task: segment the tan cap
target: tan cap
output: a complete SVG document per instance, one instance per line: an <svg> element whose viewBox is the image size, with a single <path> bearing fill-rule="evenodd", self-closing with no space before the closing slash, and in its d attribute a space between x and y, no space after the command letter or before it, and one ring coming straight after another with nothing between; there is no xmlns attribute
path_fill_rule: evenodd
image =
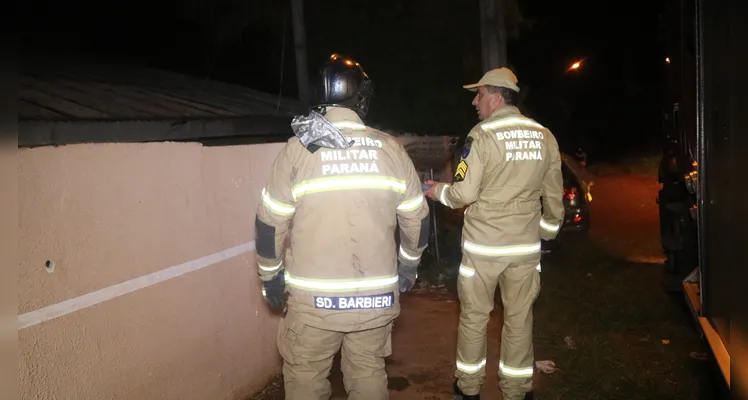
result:
<svg viewBox="0 0 748 400"><path fill-rule="evenodd" d="M511 89L519 92L519 88L517 85L518 81L514 73L509 69L505 67L494 69L485 73L478 83L463 86L464 88L475 92L481 86L489 85Z"/></svg>

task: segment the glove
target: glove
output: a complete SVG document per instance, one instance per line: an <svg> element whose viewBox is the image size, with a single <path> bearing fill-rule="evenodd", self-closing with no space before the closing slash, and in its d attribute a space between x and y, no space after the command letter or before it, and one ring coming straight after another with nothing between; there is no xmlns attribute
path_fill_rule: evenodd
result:
<svg viewBox="0 0 748 400"><path fill-rule="evenodd" d="M265 300L270 306L272 308L280 308L284 305L285 299L285 273L281 270L273 279L263 282L262 293Z"/></svg>
<svg viewBox="0 0 748 400"><path fill-rule="evenodd" d="M417 272L417 266L406 266L400 262L398 263L399 291L402 292L409 292L414 286L418 275Z"/></svg>

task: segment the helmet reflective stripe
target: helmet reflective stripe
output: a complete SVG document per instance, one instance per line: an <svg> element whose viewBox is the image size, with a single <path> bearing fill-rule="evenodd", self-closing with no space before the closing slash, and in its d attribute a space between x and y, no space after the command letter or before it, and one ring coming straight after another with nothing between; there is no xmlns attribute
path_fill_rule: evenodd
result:
<svg viewBox="0 0 748 400"><path fill-rule="evenodd" d="M499 370L502 374L513 377L532 377L534 371L534 367L519 368L509 367L505 365L503 361L500 361L499 366Z"/></svg>
<svg viewBox="0 0 748 400"><path fill-rule="evenodd" d="M392 190L400 193L404 193L406 189L406 182L403 180L399 180L393 177L379 176L351 176L349 177L335 177L314 179L301 182L294 186L292 193L294 200L303 195L308 194L331 191L366 189L379 189Z"/></svg>
<svg viewBox="0 0 748 400"><path fill-rule="evenodd" d="M476 373L486 366L486 359L485 358L476 364L471 364L462 362L458 360L456 362L456 366L459 371L472 374L472 373Z"/></svg>
<svg viewBox="0 0 748 400"><path fill-rule="evenodd" d="M560 225L555 224L551 224L542 219L540 221L540 227L547 231L554 232L558 231L560 227Z"/></svg>
<svg viewBox="0 0 748 400"><path fill-rule="evenodd" d="M275 200L270 197L265 188L262 188L262 197L264 205L277 214L282 215L289 215L294 213L295 209L293 206L282 203Z"/></svg>
<svg viewBox="0 0 748 400"><path fill-rule="evenodd" d="M482 129L486 130L503 127L518 125L522 125L545 129L542 125L534 121L525 118L517 117L511 117L485 123L481 125Z"/></svg>
<svg viewBox="0 0 748 400"><path fill-rule="evenodd" d="M464 250L473 253L488 256L505 256L526 255L536 253L541 250L541 243L539 242L532 244L504 246L489 246L477 245L465 239L463 246Z"/></svg>
<svg viewBox="0 0 748 400"><path fill-rule="evenodd" d="M418 209L422 206L424 199L424 195L420 195L415 198L407 200L401 203L397 208L397 210L404 211L412 211Z"/></svg>
<svg viewBox="0 0 748 400"><path fill-rule="evenodd" d="M328 292L332 292L347 291L365 289L381 289L388 288L397 283L399 279L397 275L391 276L363 278L361 279L334 279L304 278L295 276L286 271L285 276L286 282L291 286L301 289Z"/></svg>

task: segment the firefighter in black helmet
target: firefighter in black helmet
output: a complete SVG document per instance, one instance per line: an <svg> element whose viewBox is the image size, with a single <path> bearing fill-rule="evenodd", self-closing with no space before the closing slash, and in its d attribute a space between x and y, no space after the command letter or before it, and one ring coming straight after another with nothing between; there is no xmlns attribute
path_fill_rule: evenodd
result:
<svg viewBox="0 0 748 400"><path fill-rule="evenodd" d="M348 108L356 112L362 120L366 117L373 92L373 84L369 77L358 62L334 53L322 67L315 82L316 103L315 108L319 109L330 106Z"/></svg>
<svg viewBox="0 0 748 400"><path fill-rule="evenodd" d="M317 76L316 88L317 100L309 115L295 117L292 124L295 135L280 152L273 165L257 212L256 231L257 262L266 300L272 307L283 307L288 285L287 313L280 321L277 341L283 364L285 395L288 400L330 399L331 391L328 376L334 356L342 347L341 367L349 399L383 400L389 398L384 358L391 354L391 333L393 322L400 312L399 294L413 288L421 255L427 245L429 230L429 207L423 196L419 177L405 149L390 135L367 126L363 123L373 91L371 82L358 62L333 54ZM290 224L294 231L288 253L284 248ZM394 240L397 227L400 231L400 245Z"/></svg>

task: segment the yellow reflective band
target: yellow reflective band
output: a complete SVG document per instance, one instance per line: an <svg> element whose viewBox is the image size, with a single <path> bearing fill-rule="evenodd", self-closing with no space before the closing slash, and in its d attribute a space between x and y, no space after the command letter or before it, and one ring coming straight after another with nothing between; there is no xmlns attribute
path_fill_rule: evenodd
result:
<svg viewBox="0 0 748 400"><path fill-rule="evenodd" d="M402 246L400 246L399 250L399 254L404 258L408 260L415 261L420 259L421 258L420 254L419 256L412 256L408 254Z"/></svg>
<svg viewBox="0 0 748 400"><path fill-rule="evenodd" d="M467 277L471 277L475 275L475 269L466 266L461 264L458 271L460 275Z"/></svg>
<svg viewBox="0 0 748 400"><path fill-rule="evenodd" d="M294 213L295 209L294 207L277 201L271 198L267 192L265 187L262 190L262 195L263 203L269 208L276 213L280 215L289 215Z"/></svg>
<svg viewBox="0 0 748 400"><path fill-rule="evenodd" d="M501 256L522 255L526 255L536 253L541 250L541 244L540 242L533 244L506 246L483 246L475 244L465 240L463 246L464 250L472 253L489 256Z"/></svg>
<svg viewBox="0 0 748 400"><path fill-rule="evenodd" d="M300 182L293 189L293 195L294 199L305 194L342 190L369 189L383 189L392 190L400 193L404 193L406 189L406 182L392 177L380 176L350 176L346 177L335 177L314 179Z"/></svg>
<svg viewBox="0 0 748 400"><path fill-rule="evenodd" d="M500 361L499 366L500 373L502 373L508 376L517 377L532 377L534 371L534 367L520 368L515 368L506 366L503 361Z"/></svg>
<svg viewBox="0 0 748 400"><path fill-rule="evenodd" d="M545 230L551 232L555 232L559 230L560 226L561 225L555 224L551 224L542 219L540 221L540 226Z"/></svg>
<svg viewBox="0 0 748 400"><path fill-rule="evenodd" d="M412 211L421 207L423 203L424 197L423 195L419 195L418 197L402 202L397 208L398 210L403 211Z"/></svg>
<svg viewBox="0 0 748 400"><path fill-rule="evenodd" d="M366 126L365 125L350 121L336 121L331 124L337 128L342 129L348 128L354 130L366 130Z"/></svg>
<svg viewBox="0 0 748 400"><path fill-rule="evenodd" d="M278 270L282 265L282 259L277 265L273 266L265 266L261 264L258 261L258 265L261 270L268 272L272 272Z"/></svg>
<svg viewBox="0 0 748 400"><path fill-rule="evenodd" d="M541 272L541 264L539 264L536 266L536 270L539 272Z"/></svg>
<svg viewBox="0 0 748 400"><path fill-rule="evenodd" d="M452 208L452 207L447 200L446 195L447 190L451 187L449 184L445 184L440 193L439 194L439 201L445 206Z"/></svg>
<svg viewBox="0 0 748 400"><path fill-rule="evenodd" d="M483 368L485 367L486 363L486 359L484 358L480 363L476 364L472 364L464 363L459 361L456 361L456 365L457 369L463 372L468 373L474 373L478 372Z"/></svg>
<svg viewBox="0 0 748 400"><path fill-rule="evenodd" d="M541 124L525 118L515 117L501 119L500 120L489 122L481 125L481 128L485 130L509 126L522 125L545 129Z"/></svg>
<svg viewBox="0 0 748 400"><path fill-rule="evenodd" d="M375 277L359 279L311 279L298 277L286 272L285 275L286 282L291 286L301 289L333 292L340 291L346 291L362 289L377 289L388 288L397 283L399 279L397 275L384 277Z"/></svg>

